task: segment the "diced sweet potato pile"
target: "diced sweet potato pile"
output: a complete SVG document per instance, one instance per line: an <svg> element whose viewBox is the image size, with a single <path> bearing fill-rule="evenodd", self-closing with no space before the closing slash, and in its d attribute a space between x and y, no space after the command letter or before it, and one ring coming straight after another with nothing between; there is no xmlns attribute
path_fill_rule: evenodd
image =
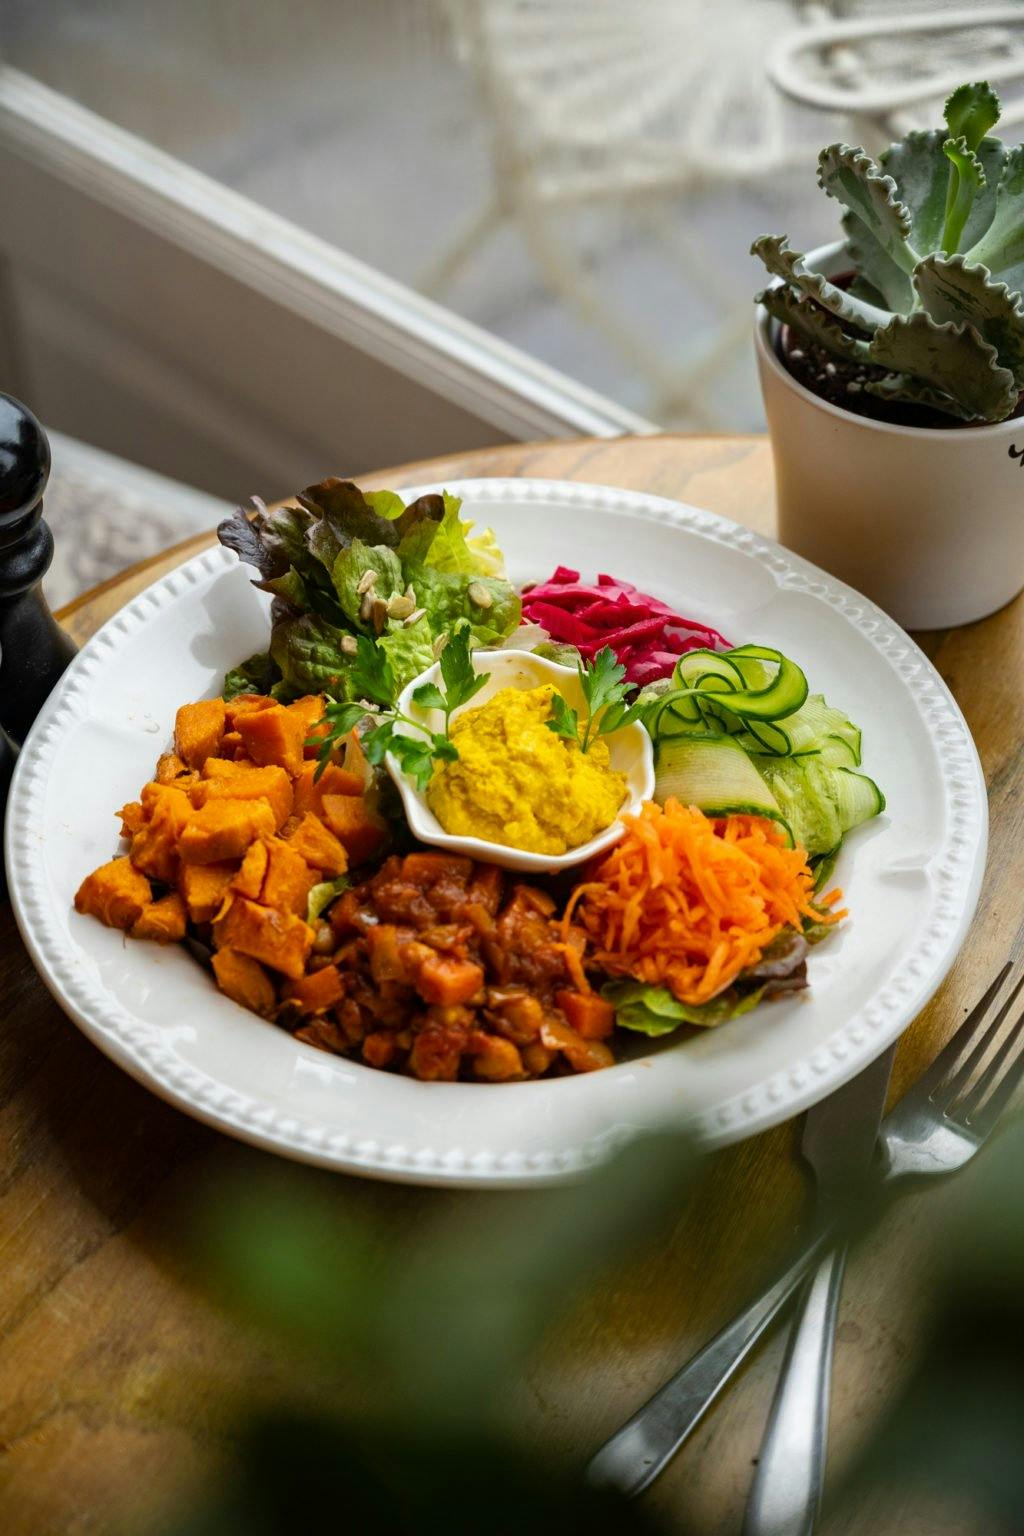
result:
<svg viewBox="0 0 1024 1536"><path fill-rule="evenodd" d="M314 748L304 745L323 715L324 699L312 696L287 706L260 695L242 695L229 702L215 699L185 705L177 711L174 750L160 756L153 780L118 814L129 849L89 875L76 894L75 907L135 936L165 942L181 940L189 930L214 949L214 973L223 992L269 1018L275 1012L282 980L300 981L314 947L315 929L307 920L310 889L384 849L387 828L367 802L368 770L354 737L345 754L348 766L329 764L319 782L314 782ZM333 828L322 804L327 795L346 806Z"/></svg>
<svg viewBox="0 0 1024 1536"><path fill-rule="evenodd" d="M325 700L312 696L287 705L257 694L185 705L177 712L174 749L160 756L153 779L118 815L129 850L88 875L75 897L76 908L134 936L166 943L189 937L208 946L216 985L233 1001L285 1027L304 1043L428 1080L507 1081L610 1065L613 1009L590 991L582 968L583 935L574 928L564 941L551 896L491 866L428 850L382 859L388 831L373 806L371 773L354 734L317 779L314 738ZM311 915L310 892L353 871L353 882L320 916Z"/></svg>

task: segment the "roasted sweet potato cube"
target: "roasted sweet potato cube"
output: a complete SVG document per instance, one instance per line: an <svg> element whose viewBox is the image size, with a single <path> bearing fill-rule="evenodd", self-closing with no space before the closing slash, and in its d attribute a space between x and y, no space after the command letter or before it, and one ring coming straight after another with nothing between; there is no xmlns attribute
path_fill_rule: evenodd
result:
<svg viewBox="0 0 1024 1536"><path fill-rule="evenodd" d="M370 812L363 797L325 793L322 797L324 819L347 851L351 863L358 864L374 856L384 844L387 834L384 824Z"/></svg>
<svg viewBox="0 0 1024 1536"><path fill-rule="evenodd" d="M226 702L226 715L228 728L232 731L236 730L239 717L247 712L276 707L277 701L266 695L251 693L244 693L235 696L232 700Z"/></svg>
<svg viewBox="0 0 1024 1536"><path fill-rule="evenodd" d="M314 937L313 929L298 917L257 904L243 897L235 896L213 925L214 942L217 948L236 949L294 980L301 979Z"/></svg>
<svg viewBox="0 0 1024 1536"><path fill-rule="evenodd" d="M484 968L474 962L431 952L419 968L415 983L419 995L428 1003L444 1006L452 1006L467 1003L482 990L484 978Z"/></svg>
<svg viewBox="0 0 1024 1536"><path fill-rule="evenodd" d="M241 858L255 839L272 836L275 829L274 813L266 801L225 798L211 801L194 812L179 841L180 856L184 862L206 864Z"/></svg>
<svg viewBox="0 0 1024 1536"><path fill-rule="evenodd" d="M278 766L254 767L250 765L234 765L244 770L233 775L221 775L202 781L202 804L207 805L223 799L255 801L262 800L272 809L276 831L291 814L293 799L291 782L284 769Z"/></svg>
<svg viewBox="0 0 1024 1536"><path fill-rule="evenodd" d="M179 877L178 887L187 906L189 918L196 924L208 923L216 916L222 905L238 869L237 862L230 861L205 864L182 864Z"/></svg>
<svg viewBox="0 0 1024 1536"><path fill-rule="evenodd" d="M342 766L346 772L359 781L362 790L366 789L372 777L372 770L362 746L358 731L353 729L345 739L345 743Z"/></svg>
<svg viewBox="0 0 1024 1536"><path fill-rule="evenodd" d="M75 907L78 912L95 916L106 925L126 930L130 929L151 902L152 896L149 881L132 864L128 857L120 856L108 862L86 877L76 894Z"/></svg>
<svg viewBox="0 0 1024 1536"><path fill-rule="evenodd" d="M339 841L323 824L317 816L307 812L286 839L308 864L330 879L345 873L348 867L348 857L345 849Z"/></svg>
<svg viewBox="0 0 1024 1536"><path fill-rule="evenodd" d="M615 1011L612 1004L594 993L586 994L570 989L561 989L555 993L555 1000L569 1024L583 1039L592 1040L602 1039L611 1034L615 1020Z"/></svg>
<svg viewBox="0 0 1024 1536"><path fill-rule="evenodd" d="M304 918L307 910L307 900L311 887L319 881L319 873L313 870L293 845L275 838L267 844L268 863L259 900L263 905Z"/></svg>
<svg viewBox="0 0 1024 1536"><path fill-rule="evenodd" d="M214 953L212 964L218 987L234 1002L260 1015L269 1016L274 1009L276 1002L275 988L271 979L258 961L235 950L223 948Z"/></svg>
<svg viewBox="0 0 1024 1536"><path fill-rule="evenodd" d="M154 940L161 943L176 942L184 938L186 930L186 908L182 897L176 892L172 892L156 901L148 904L131 928L131 937Z"/></svg>
<svg viewBox="0 0 1024 1536"><path fill-rule="evenodd" d="M361 796L363 791L362 783L356 776L334 763L327 763L319 779L315 779L317 764L313 762L306 762L294 782L294 810L301 815L307 812L323 816L323 794Z"/></svg>
<svg viewBox="0 0 1024 1536"><path fill-rule="evenodd" d="M179 843L182 832L194 813L192 805L184 790L174 785L151 782L144 787L141 802L146 819L132 838L131 857L136 867L152 878L167 883L175 882L179 866Z"/></svg>
<svg viewBox="0 0 1024 1536"><path fill-rule="evenodd" d="M188 817L189 800L186 787L178 784L166 784L153 780L144 785L140 795L140 800L148 820L162 808L170 810L177 818Z"/></svg>
<svg viewBox="0 0 1024 1536"><path fill-rule="evenodd" d="M176 752L169 752L161 755L158 760L155 775L155 781L161 784L168 784L173 782L190 771L188 766Z"/></svg>
<svg viewBox="0 0 1024 1536"><path fill-rule="evenodd" d="M146 819L145 811L141 802L128 802L117 814L121 822L122 835L129 838L139 831Z"/></svg>
<svg viewBox="0 0 1024 1536"><path fill-rule="evenodd" d="M175 749L179 757L191 768L201 768L207 757L217 753L225 728L226 718L225 705L223 699L214 699L181 706L177 711L175 726Z"/></svg>
<svg viewBox="0 0 1024 1536"><path fill-rule="evenodd" d="M266 874L269 856L267 843L261 840L252 844L246 853L241 867L231 882L231 888L239 894L253 900L259 900L263 887L264 878Z"/></svg>
<svg viewBox="0 0 1024 1536"><path fill-rule="evenodd" d="M344 981L337 966L330 965L287 985L284 996L296 1002L304 1013L320 1013L342 1000L345 993Z"/></svg>
<svg viewBox="0 0 1024 1536"><path fill-rule="evenodd" d="M236 725L246 751L255 762L261 765L273 764L284 768L291 778L301 771L304 759L304 741L306 733L306 721L283 705L275 704L272 708L244 713L237 718Z"/></svg>
<svg viewBox="0 0 1024 1536"><path fill-rule="evenodd" d="M202 780L221 779L235 777L254 770L256 765L220 756L214 756L207 759L202 770Z"/></svg>
<svg viewBox="0 0 1024 1536"><path fill-rule="evenodd" d="M324 735L329 733L330 727L324 718L326 700L323 695L307 695L287 706L289 713L301 720L303 727L304 754L307 758L315 757L318 749L316 745L304 745L311 738L322 739Z"/></svg>

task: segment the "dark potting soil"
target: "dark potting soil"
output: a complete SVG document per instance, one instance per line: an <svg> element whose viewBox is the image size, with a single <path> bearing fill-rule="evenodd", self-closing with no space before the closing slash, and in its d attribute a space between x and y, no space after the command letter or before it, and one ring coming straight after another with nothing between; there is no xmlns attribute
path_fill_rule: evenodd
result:
<svg viewBox="0 0 1024 1536"><path fill-rule="evenodd" d="M865 390L865 383L884 377L887 370L834 356L821 346L796 334L787 326L781 326L776 352L789 373L808 390L827 402L857 415L895 425L948 430L986 424L966 422L931 408L881 400ZM1010 419L1024 415L1023 392Z"/></svg>

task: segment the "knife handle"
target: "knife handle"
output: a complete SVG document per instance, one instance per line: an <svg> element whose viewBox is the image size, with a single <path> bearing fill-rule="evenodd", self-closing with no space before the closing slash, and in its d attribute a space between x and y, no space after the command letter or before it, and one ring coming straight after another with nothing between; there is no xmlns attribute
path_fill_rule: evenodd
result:
<svg viewBox="0 0 1024 1536"><path fill-rule="evenodd" d="M832 1352L846 1253L845 1246L829 1250L809 1280L793 1322L786 1353L770 1413L745 1514L742 1536L812 1536L821 1498L826 1460Z"/></svg>
<svg viewBox="0 0 1024 1536"><path fill-rule="evenodd" d="M829 1239L828 1231L819 1231L784 1273L753 1303L692 1358L597 1452L586 1469L586 1480L594 1486L611 1487L630 1497L638 1495L656 1478L679 1449L813 1265Z"/></svg>

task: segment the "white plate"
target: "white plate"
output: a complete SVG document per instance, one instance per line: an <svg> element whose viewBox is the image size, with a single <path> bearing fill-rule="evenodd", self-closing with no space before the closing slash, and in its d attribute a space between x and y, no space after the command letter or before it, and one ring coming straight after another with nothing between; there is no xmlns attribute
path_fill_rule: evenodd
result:
<svg viewBox="0 0 1024 1536"><path fill-rule="evenodd" d="M468 515L493 524L516 582L546 578L558 563L617 574L720 629L730 640L774 644L806 666L810 682L864 727L865 767L888 794L888 814L849 839L837 869L853 918L810 959L811 992L592 1075L508 1085L424 1084L316 1051L225 1000L183 949L133 941L73 912L73 895L83 876L115 851L115 809L138 793L170 735L177 705L217 691L225 669L267 643L266 603L234 556L218 548L198 556L148 590L103 627L78 656L37 719L16 767L7 816L7 858L12 901L28 950L56 998L89 1037L126 1070L172 1103L231 1134L297 1158L375 1177L453 1185L512 1186L566 1177L592 1162L634 1130L666 1122L691 1124L709 1144L733 1141L793 1115L851 1077L902 1032L949 970L975 908L985 858L987 805L981 768L967 726L935 669L895 623L865 599L779 547L706 512L642 494L571 483L486 480L448 486L464 498Z"/></svg>

